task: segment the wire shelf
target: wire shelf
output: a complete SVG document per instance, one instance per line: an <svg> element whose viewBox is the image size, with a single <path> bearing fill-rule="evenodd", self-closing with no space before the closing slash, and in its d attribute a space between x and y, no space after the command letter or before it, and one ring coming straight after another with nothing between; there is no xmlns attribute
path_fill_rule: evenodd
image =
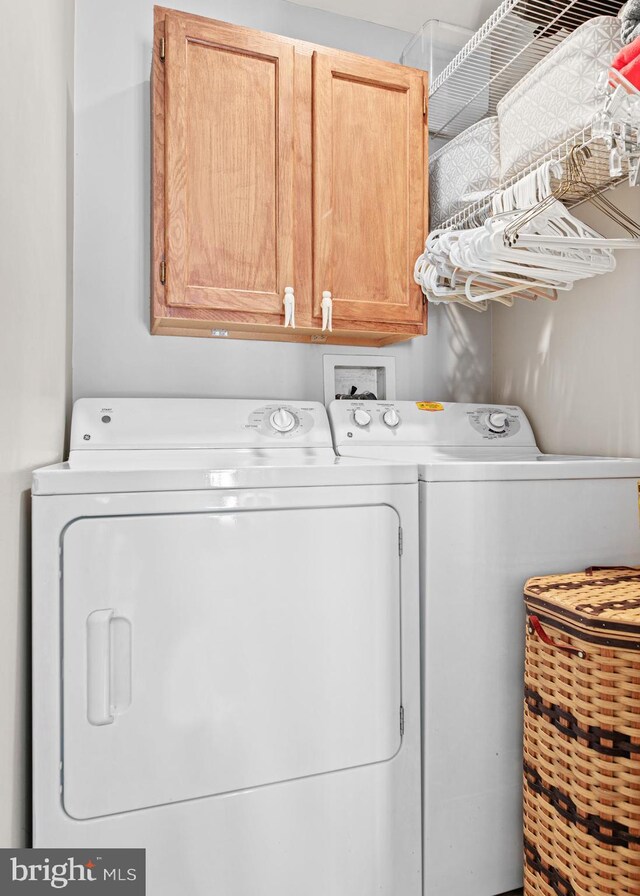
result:
<svg viewBox="0 0 640 896"><path fill-rule="evenodd" d="M563 169L573 150L586 147L588 152L584 165L584 177L592 185L594 193L602 193L625 182L637 183L640 173L640 92L617 71L608 68L603 74L603 84L607 84L602 96L602 108L609 111L608 115L616 132L615 139L601 135L601 124L596 120L513 176L501 182L500 186L469 201L464 207L444 221L431 221L431 229L463 229L481 224L492 211L493 198L496 193L512 187L546 163L553 161L561 162ZM568 207L574 207L587 199L584 190L578 188L565 192L562 201ZM615 143L620 153L620 174L611 174L611 152ZM620 101L618 105L612 105L617 96Z"/></svg>
<svg viewBox="0 0 640 896"><path fill-rule="evenodd" d="M613 66L603 69L597 79L599 107L590 124L492 190L469 198L468 204L446 220L433 225L423 253L417 260L414 275L428 300L436 304L447 302L460 303L476 311L486 311L494 300L512 306L515 298L534 299L540 297L556 300L558 289L570 289L573 281L563 285L551 275L535 283L512 268L508 270L483 266L490 258L474 262L468 271L464 255L455 255L442 235L442 231L460 231L470 227L482 228L483 223L494 214L493 221L500 226L499 215L506 210L511 215L503 232L504 245L511 247L528 239L535 247L544 240L554 239L559 246L565 237L567 250L577 243L570 235L522 234L521 229L555 206L552 199L569 208L590 200L626 181L633 186L640 186L640 90ZM598 208L623 232L623 238L606 238L593 234L596 245L610 249L640 247L640 224L611 204L597 199ZM588 276L613 270L610 264ZM541 168L552 162L560 163L545 171ZM471 294L474 281L481 291ZM453 233L453 244L463 237ZM435 245L442 245L444 255ZM501 191L512 191L500 196Z"/></svg>
<svg viewBox="0 0 640 896"><path fill-rule="evenodd" d="M451 139L484 117L495 115L498 101L560 42L588 19L602 15L616 15L623 4L622 0L527 0L505 0L431 85L429 104L429 127L433 137Z"/></svg>
<svg viewBox="0 0 640 896"><path fill-rule="evenodd" d="M620 177L611 177L609 170L610 150L605 141L593 135L591 126L578 132L562 144L513 177L503 182L499 188L471 202L463 209L443 222L432 222L432 229L460 229L481 224L491 212L493 196L501 190L512 187L543 164L552 161L566 162L573 149L586 146L590 149L590 156L585 165L585 174L592 184L597 185L598 191L604 191L623 182L628 176L628 169ZM563 199L565 206L571 207L585 200L582 192L574 193L569 192Z"/></svg>

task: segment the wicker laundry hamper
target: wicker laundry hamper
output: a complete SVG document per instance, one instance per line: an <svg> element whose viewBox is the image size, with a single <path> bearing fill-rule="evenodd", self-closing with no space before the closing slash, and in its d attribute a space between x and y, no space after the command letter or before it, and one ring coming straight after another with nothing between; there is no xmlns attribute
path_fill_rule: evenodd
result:
<svg viewBox="0 0 640 896"><path fill-rule="evenodd" d="M524 794L525 896L640 896L640 569L618 568L612 569L594 568L584 573L533 578L525 584L525 597L528 619L526 641L524 736Z"/></svg>

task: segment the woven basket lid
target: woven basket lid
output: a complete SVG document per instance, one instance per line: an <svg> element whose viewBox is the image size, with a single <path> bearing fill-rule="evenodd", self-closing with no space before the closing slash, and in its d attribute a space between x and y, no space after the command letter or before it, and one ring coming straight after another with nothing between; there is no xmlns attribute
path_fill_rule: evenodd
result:
<svg viewBox="0 0 640 896"><path fill-rule="evenodd" d="M640 568L608 568L594 567L579 573L530 578L525 585L524 596L528 612L572 635L588 642L640 650Z"/></svg>

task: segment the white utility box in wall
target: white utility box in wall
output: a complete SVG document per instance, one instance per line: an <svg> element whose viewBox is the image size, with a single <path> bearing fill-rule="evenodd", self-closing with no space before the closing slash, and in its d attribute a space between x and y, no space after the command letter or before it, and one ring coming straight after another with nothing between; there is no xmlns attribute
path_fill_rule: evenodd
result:
<svg viewBox="0 0 640 896"><path fill-rule="evenodd" d="M370 394L378 400L391 400L396 398L395 358L387 356L383 357L372 355L325 355L323 359L324 375L324 398L326 406L335 399L352 393L355 387L356 395Z"/></svg>

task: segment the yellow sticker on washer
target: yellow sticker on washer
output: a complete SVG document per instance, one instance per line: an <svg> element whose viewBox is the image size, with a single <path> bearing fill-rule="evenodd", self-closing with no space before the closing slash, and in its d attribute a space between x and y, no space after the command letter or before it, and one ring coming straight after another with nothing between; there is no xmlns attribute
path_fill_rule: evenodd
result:
<svg viewBox="0 0 640 896"><path fill-rule="evenodd" d="M444 411L444 404L437 402L416 402L417 408L422 411L429 411L433 412L438 411ZM640 488L640 482L639 484L639 490Z"/></svg>

